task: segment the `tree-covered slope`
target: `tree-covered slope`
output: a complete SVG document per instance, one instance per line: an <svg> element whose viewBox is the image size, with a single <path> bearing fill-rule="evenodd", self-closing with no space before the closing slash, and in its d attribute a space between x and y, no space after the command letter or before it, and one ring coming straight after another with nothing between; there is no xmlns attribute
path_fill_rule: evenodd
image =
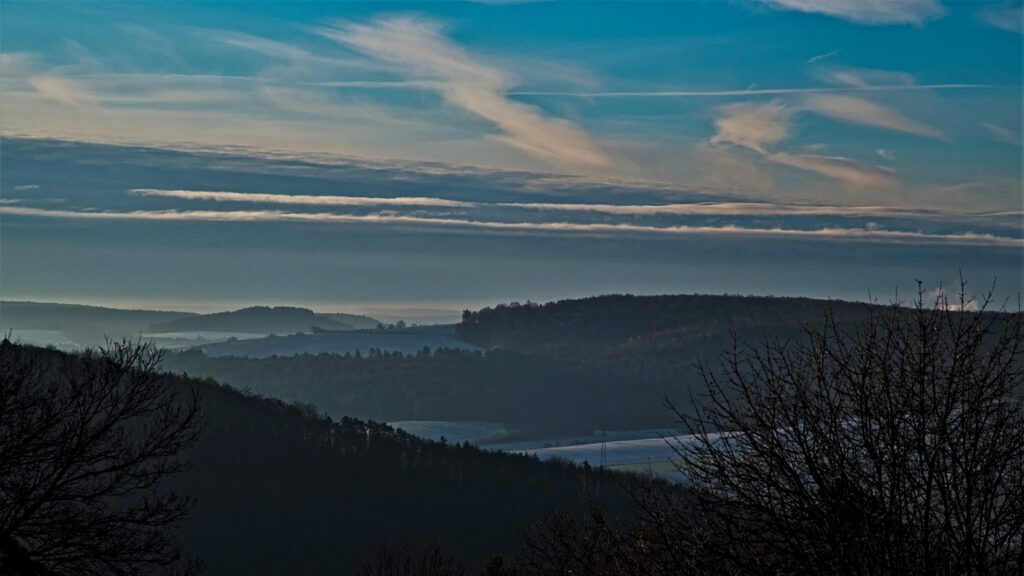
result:
<svg viewBox="0 0 1024 576"><path fill-rule="evenodd" d="M461 339L485 348L500 348L523 351L539 351L556 348L617 345L641 339L651 342L684 338L695 335L715 335L732 330L738 332L790 329L807 323L820 322L829 306L842 319L864 317L868 308L863 304L798 298L697 295L637 296L627 295L609 295L573 300L563 300L542 305L532 303L504 305L464 312L462 320L456 327L456 333Z"/></svg>
<svg viewBox="0 0 1024 576"><path fill-rule="evenodd" d="M685 406L701 383L696 366L699 362L713 362L733 345L733 334L745 342L800 336L804 327L821 321L831 304L840 319L853 319L868 314L867 305L787 298L750 298L727 296L675 296L653 297L609 296L534 306L500 306L466 314L456 333L464 340L489 350L485 353L451 351L413 356L378 354L371 357L318 356L254 359L208 357L195 351L167 356L167 368L212 377L239 386L248 386L262 394L314 404L333 415L349 415L386 420L492 420L532 436L589 433L596 429L637 429L670 426L676 417L662 405L666 395Z"/></svg>
<svg viewBox="0 0 1024 576"><path fill-rule="evenodd" d="M382 424L346 418L332 421L309 407L246 394L215 382L165 374L165 385L183 390L199 389L203 424L198 442L185 454L192 468L166 480L168 485L196 499L196 505L180 528L185 552L204 561L210 574L349 574L381 544L405 542L414 550L438 541L454 553L473 562L516 551L521 533L553 511L574 514L585 512L592 498L623 514L631 508L622 485L640 480L560 463L543 463L528 456L482 451L474 447L425 441ZM47 349L25 348L40 364L74 362L75 357Z"/></svg>

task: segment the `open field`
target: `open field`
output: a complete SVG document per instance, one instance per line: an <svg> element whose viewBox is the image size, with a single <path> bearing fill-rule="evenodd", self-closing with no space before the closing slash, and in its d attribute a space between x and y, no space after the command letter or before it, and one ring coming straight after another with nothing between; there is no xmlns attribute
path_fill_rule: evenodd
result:
<svg viewBox="0 0 1024 576"><path fill-rule="evenodd" d="M361 330L312 334L296 334L288 336L271 336L264 338L226 342L201 346L202 351L211 357L230 356L261 358L273 356L291 356L305 354L359 354L366 356L372 348L387 353L415 354L426 347L433 351L439 348L474 350L478 348L454 338L450 327L424 327L420 328L385 330Z"/></svg>
<svg viewBox="0 0 1024 576"><path fill-rule="evenodd" d="M592 467L602 464L602 450L604 450L607 466L636 465L645 465L650 462L670 461L676 454L666 439L659 437L651 438L593 443L524 450L522 452L535 455L545 460L555 458L578 463L588 462Z"/></svg>
<svg viewBox="0 0 1024 576"><path fill-rule="evenodd" d="M60 330L11 329L2 335L17 343L45 347L52 347L66 351L74 351L82 348L81 345L64 335Z"/></svg>
<svg viewBox="0 0 1024 576"><path fill-rule="evenodd" d="M675 466L676 455L670 443L672 438L685 438L680 430L658 429L595 432L587 436L555 438L530 441L503 442L501 438L509 432L502 424L473 421L399 421L388 423L418 437L434 440L444 437L449 443L468 442L489 449L535 455L542 460L557 459L597 467L603 464L607 468L616 471L643 474L650 474L673 480L681 480L682 476ZM605 455L602 463L602 447Z"/></svg>

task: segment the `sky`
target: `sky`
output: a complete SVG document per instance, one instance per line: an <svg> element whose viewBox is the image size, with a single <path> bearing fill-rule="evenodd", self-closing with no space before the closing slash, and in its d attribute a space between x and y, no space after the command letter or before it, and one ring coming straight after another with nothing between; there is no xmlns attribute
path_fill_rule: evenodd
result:
<svg viewBox="0 0 1024 576"><path fill-rule="evenodd" d="M1024 284L1022 186L1022 10L1020 1L860 0L731 0L642 3L528 2L399 3L231 2L26 2L3 0L0 17L0 298L202 310L275 303L433 318L497 302L536 301L610 293L723 293L792 295L866 300L910 293L920 279L929 291L954 284L962 272L979 291L996 282L998 296L1015 300Z"/></svg>

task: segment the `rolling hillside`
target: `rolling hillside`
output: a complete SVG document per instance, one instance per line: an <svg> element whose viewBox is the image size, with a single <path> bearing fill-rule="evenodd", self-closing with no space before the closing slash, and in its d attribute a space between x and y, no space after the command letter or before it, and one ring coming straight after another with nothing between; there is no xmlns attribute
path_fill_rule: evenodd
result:
<svg viewBox="0 0 1024 576"><path fill-rule="evenodd" d="M199 351L170 355L164 360L169 369L212 377L268 395L315 404L332 415L350 415L388 421L415 420L489 421L499 423L529 439L590 433L594 430L631 430L672 426L677 418L663 404L667 396L686 408L691 392L699 393L703 383L696 365L701 362L714 364L733 344L733 333L743 342L755 344L765 338L794 338L802 335L803 326L820 322L831 305L840 319L853 320L868 313L867 305L804 299L721 296L674 296L652 297L610 296L535 306L504 306L468 313L455 330L456 336L485 350L427 354L383 355L347 358L337 356L285 357L292 352L278 346L257 354L252 347L274 342L296 343L317 342L318 335L209 345ZM325 335L326 340L347 338L359 333Z"/></svg>
<svg viewBox="0 0 1024 576"><path fill-rule="evenodd" d="M292 334L302 332L310 332L315 329L326 330L351 330L353 325L319 315L308 309L295 307L268 307L258 306L233 311L200 315L154 323L147 328L149 333L205 332L231 332L277 334Z"/></svg>
<svg viewBox="0 0 1024 576"><path fill-rule="evenodd" d="M145 332L151 324L190 318L196 315L185 312L117 309L83 305L13 301L0 301L0 330L41 331L58 333L79 346L94 346L104 344L107 338L136 337Z"/></svg>
<svg viewBox="0 0 1024 576"><path fill-rule="evenodd" d="M313 408L247 394L211 381L166 375L166 386L199 390L204 421L200 439L187 455L193 467L166 483L196 499L196 505L180 528L185 552L204 561L210 574L351 574L361 562L372 558L377 545L404 542L415 550L436 542L475 564L495 555L515 553L523 532L552 512L583 514L593 499L624 515L633 510L623 487L641 480L558 462L544 463L530 456L483 451L467 445L452 445L422 440L383 424L347 418L333 420L319 415ZM75 357L42 348L15 347L18 354L30 354L39 366L61 366Z"/></svg>

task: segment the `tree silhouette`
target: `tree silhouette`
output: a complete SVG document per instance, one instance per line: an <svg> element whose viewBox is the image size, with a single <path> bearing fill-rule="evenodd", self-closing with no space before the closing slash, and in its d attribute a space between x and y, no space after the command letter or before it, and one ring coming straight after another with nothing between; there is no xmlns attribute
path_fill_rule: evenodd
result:
<svg viewBox="0 0 1024 576"><path fill-rule="evenodd" d="M873 313L862 327L846 332L828 315L824 327L808 329L805 341L773 341L759 347L735 347L718 371L704 370L707 394L692 414L679 414L695 435L675 440L681 470L690 481L695 499L675 513L656 512L654 524L667 529L685 522L720 539L714 553L740 567L743 573L909 574L1019 574L1024 567L1024 332L1021 313L991 312L991 292L977 302L967 298L964 282L955 303L942 294L931 303L920 288L910 309L897 305Z"/></svg>
<svg viewBox="0 0 1024 576"><path fill-rule="evenodd" d="M182 559L173 530L191 506L189 498L159 488L161 479L186 467L177 455L195 440L199 422L198 398L195 392L179 395L155 369L160 356L150 345L122 342L77 357L31 350L3 341L0 345L0 574L121 574L173 570L191 571L195 566Z"/></svg>

